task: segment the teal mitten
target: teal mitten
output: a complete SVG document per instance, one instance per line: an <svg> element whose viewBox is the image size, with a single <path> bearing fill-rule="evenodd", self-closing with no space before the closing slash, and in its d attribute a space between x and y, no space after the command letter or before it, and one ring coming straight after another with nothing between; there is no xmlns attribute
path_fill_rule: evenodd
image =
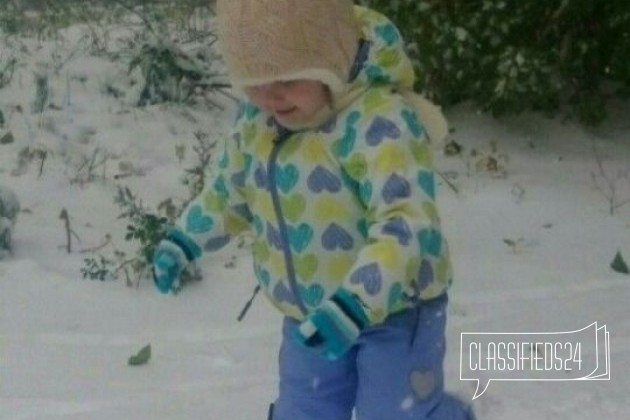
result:
<svg viewBox="0 0 630 420"><path fill-rule="evenodd" d="M153 259L153 273L154 281L157 287L163 294L178 289L181 274L188 264L201 255L201 249L186 235L178 229L172 228L167 231L165 238L161 240L154 252Z"/></svg>
<svg viewBox="0 0 630 420"><path fill-rule="evenodd" d="M345 354L357 340L362 330L370 324L361 303L354 295L343 289L341 289L307 317L299 326L296 333L296 339L305 346L319 350L328 360L336 360Z"/></svg>

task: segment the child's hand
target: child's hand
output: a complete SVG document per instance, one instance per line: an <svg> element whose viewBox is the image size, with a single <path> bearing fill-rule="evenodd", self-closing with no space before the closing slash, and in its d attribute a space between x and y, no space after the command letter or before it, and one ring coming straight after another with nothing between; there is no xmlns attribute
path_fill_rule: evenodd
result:
<svg viewBox="0 0 630 420"><path fill-rule="evenodd" d="M352 346L358 338L362 330L368 326L369 322L361 304L357 298L347 291L341 289L312 313L299 326L296 333L296 339L304 345L321 351L328 360L336 360L346 353Z"/></svg>
<svg viewBox="0 0 630 420"><path fill-rule="evenodd" d="M185 267L194 259L201 255L201 250L190 238L180 231L175 229L170 229L167 233L165 238L159 243L154 252L153 261L153 273L154 281L157 287L162 293L166 293L176 290L179 286L179 282L181 274Z"/></svg>

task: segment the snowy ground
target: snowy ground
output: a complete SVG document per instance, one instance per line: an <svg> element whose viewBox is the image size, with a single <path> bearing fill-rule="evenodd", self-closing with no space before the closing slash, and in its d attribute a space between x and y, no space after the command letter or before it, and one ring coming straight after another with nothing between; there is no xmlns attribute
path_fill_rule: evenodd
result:
<svg viewBox="0 0 630 420"><path fill-rule="evenodd" d="M121 211L113 202L117 182L131 187L150 206L170 196L184 197L187 193L178 180L192 158L193 133L198 129L220 136L229 119L229 111L212 113L180 106L156 106L139 109L104 93L108 84L119 83L124 87L128 76L124 66L78 53L51 77L50 101L59 108L32 115L34 63L50 59L50 50L32 48L10 85L0 91L0 107L7 121L1 135L10 130L16 141L0 146L0 183L16 190L23 207L14 233L15 252L8 260L0 261L0 419L263 419L275 392L280 316L260 297L242 324L235 319L253 287L250 256L235 248L203 260L204 280L184 289L178 296L160 296L149 281L143 281L138 289L125 287L124 282L82 280L80 270L87 255L79 251L96 246L110 233L115 247L124 247L124 224L115 218ZM452 291L446 367L448 388L471 400L475 383L459 381L460 332L552 331L575 330L597 321L611 333L611 380L594 382L496 382L474 403L479 419L627 419L627 391L630 387L630 277L613 272L609 265L618 250L630 259L630 203L610 215L594 156L593 143L602 151L602 167L615 183L619 200L630 200L630 107L620 105L610 122L596 130L586 130L573 123L531 115L497 121L464 107L449 112L454 138L465 149L459 157L438 156L440 169L459 190L458 194L442 182L440 203L445 229L449 234L457 277ZM83 184L71 182L83 157L91 155L97 146L113 154L94 180ZM18 152L26 146L49 151L40 178L38 160L18 170ZM127 367L127 358L149 342L154 352L148 366ZM71 254L67 253L61 210L66 208L74 231L80 238ZM478 167L489 158L496 158L501 175ZM122 165L136 169L136 175L114 180ZM177 144L189 147L185 161L179 162L174 151Z"/></svg>

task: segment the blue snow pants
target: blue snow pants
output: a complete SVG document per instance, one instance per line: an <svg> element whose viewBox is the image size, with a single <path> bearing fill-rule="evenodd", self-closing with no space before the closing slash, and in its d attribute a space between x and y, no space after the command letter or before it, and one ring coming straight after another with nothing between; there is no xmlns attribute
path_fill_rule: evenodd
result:
<svg viewBox="0 0 630 420"><path fill-rule="evenodd" d="M443 390L443 360L445 352L445 334L447 295L432 300L421 302L417 307L391 316L382 324L364 330L357 343L346 355L335 361L328 361L320 355L296 342L291 333L298 326L295 320L286 317L283 326L283 338L279 358L279 396L274 405L272 420L351 420L354 408L357 420L423 420L472 420L473 416L469 407Z"/></svg>

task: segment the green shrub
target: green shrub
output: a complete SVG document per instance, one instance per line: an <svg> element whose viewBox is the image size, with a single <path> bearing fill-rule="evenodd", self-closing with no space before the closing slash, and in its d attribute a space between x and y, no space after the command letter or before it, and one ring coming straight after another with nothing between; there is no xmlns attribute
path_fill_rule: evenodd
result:
<svg viewBox="0 0 630 420"><path fill-rule="evenodd" d="M129 71L139 68L143 78L143 87L136 105L143 106L165 102L175 102L180 103L189 101L195 93L225 88L228 86L220 81L222 76L212 71L212 63L217 59L210 48L199 49L195 54L187 53L174 44L166 40L158 38L144 44L133 58L129 66Z"/></svg>
<svg viewBox="0 0 630 420"><path fill-rule="evenodd" d="M605 116L605 106L612 95L627 95L630 91L630 65L627 58L630 52L630 2L623 0L558 0L536 1L494 0L362 0L363 3L388 15L399 27L408 42L408 47L419 76L418 88L443 105L451 105L469 99L494 114L515 113L530 110L554 112L568 105L571 113L587 124L598 124Z"/></svg>
<svg viewBox="0 0 630 420"><path fill-rule="evenodd" d="M119 185L114 201L122 211L118 218L124 220L125 230L124 240L132 246L131 254L115 247L111 255L99 253L84 259L84 265L80 270L83 278L102 281L124 277L128 286L138 286L141 280L151 276L153 256L155 249L165 234L167 228L173 225L189 202L195 198L203 189L205 177L212 165L214 149L216 144L207 133L199 131L194 133L196 142L192 147L195 157L195 162L193 166L186 168L182 177L182 182L188 189L188 196L184 201L167 198L161 201L155 210L146 206L138 195L133 193L130 187ZM181 276L181 287L193 280L199 280L200 276L196 266L190 265ZM180 156L185 152L179 151Z"/></svg>

